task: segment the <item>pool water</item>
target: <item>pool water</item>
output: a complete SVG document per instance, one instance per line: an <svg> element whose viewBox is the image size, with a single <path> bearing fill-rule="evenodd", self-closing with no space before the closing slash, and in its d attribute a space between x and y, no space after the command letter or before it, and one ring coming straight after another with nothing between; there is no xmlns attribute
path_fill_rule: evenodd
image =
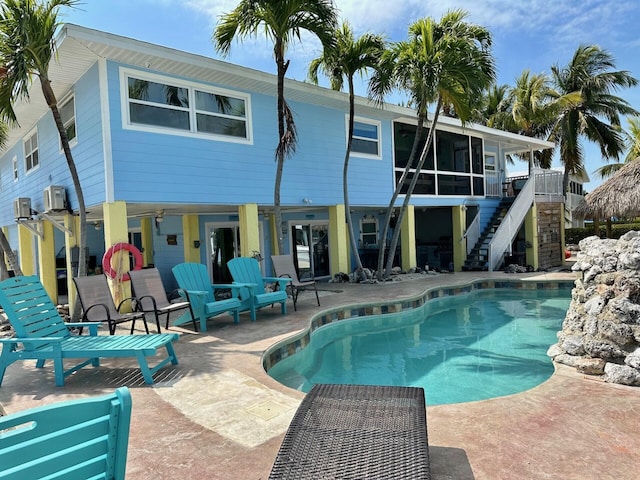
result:
<svg viewBox="0 0 640 480"><path fill-rule="evenodd" d="M424 387L428 405L468 402L512 394L532 388L549 378L553 372L553 365L546 352L550 345L554 344L570 302L570 292L566 290L524 290L492 289L428 301L422 308L400 314L374 316L337 322L321 327L312 333L309 345L299 352L280 361L268 371L269 375L287 386L306 392L316 383L367 384Z"/></svg>

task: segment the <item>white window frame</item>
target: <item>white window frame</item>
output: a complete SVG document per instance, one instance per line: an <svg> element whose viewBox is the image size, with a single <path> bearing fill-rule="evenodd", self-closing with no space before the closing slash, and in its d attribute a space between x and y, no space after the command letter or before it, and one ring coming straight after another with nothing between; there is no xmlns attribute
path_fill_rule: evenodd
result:
<svg viewBox="0 0 640 480"><path fill-rule="evenodd" d="M375 217L364 215L360 220L360 243L363 248L374 246L378 245L379 241L379 223L377 218ZM368 232L364 232L364 224L373 224L375 228L375 233ZM370 236L375 235L376 242L372 244L372 243L365 242L364 236Z"/></svg>
<svg viewBox="0 0 640 480"><path fill-rule="evenodd" d="M356 122L365 124L375 126L377 130L377 138L375 142L377 145L378 154L374 155L355 151L352 149L349 155L356 157L380 160L382 159L382 141L381 139L382 125L380 121L354 116L354 131ZM348 137L349 115L345 115L345 127L346 131L345 138L348 142ZM371 138L357 137L354 133L353 139L368 141L374 143L374 142Z"/></svg>
<svg viewBox="0 0 640 480"><path fill-rule="evenodd" d="M12 158L12 173L14 182L17 182L19 178L19 174L18 163L17 155Z"/></svg>
<svg viewBox="0 0 640 480"><path fill-rule="evenodd" d="M69 143L69 147L71 148L77 144L77 140L78 134L76 118L76 107L75 96L76 95L72 94L68 96L62 101L58 103L62 106L60 106L59 110L65 131L67 131L69 126L72 124L74 125L75 137L71 139L68 139ZM73 100L73 114L71 118L67 119L67 121L62 117L62 113L63 107L67 105L67 104ZM60 139L59 145L60 151L63 151L62 143Z"/></svg>
<svg viewBox="0 0 640 480"><path fill-rule="evenodd" d="M157 74L121 67L120 74L122 124L124 129L191 137L235 143L253 144L251 105L251 98L249 94ZM128 80L131 77L142 80L166 84L180 88L188 89L189 101L189 108L165 105L169 109L175 109L189 112L189 130L184 130L167 127L139 124L131 122L130 116L128 88ZM211 112L196 111L195 90L202 92L230 97L244 101L245 105L245 114L244 119L246 126L246 138L202 132L197 131L196 114L201 113L211 114ZM240 117L219 114L215 116L241 120ZM159 106L157 104L149 102L149 105ZM136 100L137 104L145 102Z"/></svg>
<svg viewBox="0 0 640 480"><path fill-rule="evenodd" d="M24 160L25 172L27 175L36 170L40 167L39 142L37 127L28 133L23 139L23 146ZM30 144L30 150L27 154L26 146L27 148L27 142L31 142L31 139L35 137L36 141L36 149L31 148L32 146ZM37 164L33 165L33 157L34 153L37 153ZM31 158L31 166L29 169L28 162L28 158Z"/></svg>

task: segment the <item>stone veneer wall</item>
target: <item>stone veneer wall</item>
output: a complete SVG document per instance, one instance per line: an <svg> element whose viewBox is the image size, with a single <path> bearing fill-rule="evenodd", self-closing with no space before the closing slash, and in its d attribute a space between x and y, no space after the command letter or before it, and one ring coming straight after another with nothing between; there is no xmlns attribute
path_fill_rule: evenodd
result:
<svg viewBox="0 0 640 480"><path fill-rule="evenodd" d="M331 323L370 316L376 316L401 312L418 308L430 300L467 293L477 290L486 289L502 289L500 288L527 290L549 289L554 290L571 288L572 282L563 280L553 281L543 281L522 279L518 280L501 280L487 279L454 286L434 287L416 296L377 304L355 305L334 308L314 315L306 329L270 347L265 353L262 360L264 370L267 371L280 361L300 351L309 344L312 332L318 328Z"/></svg>
<svg viewBox="0 0 640 480"><path fill-rule="evenodd" d="M640 386L640 232L630 231L618 240L589 237L579 243L580 251L572 270L583 273L573 288L571 303L563 324L562 331L558 333L558 343L549 349L548 354L556 362L575 367L581 373L602 376L606 382Z"/></svg>

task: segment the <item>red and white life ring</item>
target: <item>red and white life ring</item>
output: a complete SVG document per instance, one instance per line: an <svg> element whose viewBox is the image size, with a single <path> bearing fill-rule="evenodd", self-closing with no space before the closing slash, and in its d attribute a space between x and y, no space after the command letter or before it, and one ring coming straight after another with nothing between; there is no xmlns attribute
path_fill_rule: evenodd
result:
<svg viewBox="0 0 640 480"><path fill-rule="evenodd" d="M143 260L141 252L132 244L124 243L117 243L108 249L105 253L102 260L102 265L104 273L111 278L116 278L119 274L113 267L111 263L112 258L115 253L123 250L128 252L133 256L134 262L133 270L140 270L143 266ZM130 279L129 274L125 272L121 274L121 279L125 281Z"/></svg>

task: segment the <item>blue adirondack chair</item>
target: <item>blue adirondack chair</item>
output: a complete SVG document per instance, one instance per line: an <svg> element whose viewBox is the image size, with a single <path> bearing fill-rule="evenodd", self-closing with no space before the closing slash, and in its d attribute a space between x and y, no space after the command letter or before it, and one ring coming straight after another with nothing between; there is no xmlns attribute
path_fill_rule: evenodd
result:
<svg viewBox="0 0 640 480"><path fill-rule="evenodd" d="M174 326L189 322L193 319L198 321L202 332L207 331L207 320L226 312L232 314L235 323L239 323L239 312L241 308L241 303L237 297L238 285L212 284L205 265L197 263L181 263L173 267L172 271L178 284L180 293L190 302L190 314L184 315L175 321ZM214 294L214 289L231 289L233 298L216 300Z"/></svg>
<svg viewBox="0 0 640 480"><path fill-rule="evenodd" d="M132 403L129 388L121 387L111 394L103 396L55 403L0 417L0 479L15 480L50 478L63 478L68 480L103 479L123 480L125 475Z"/></svg>
<svg viewBox="0 0 640 480"><path fill-rule="evenodd" d="M180 337L176 334L116 335L98 335L99 322L65 323L36 275L8 278L0 283L0 303L17 336L0 340L2 351L0 358L0 386L8 366L19 360L36 360L36 368L43 368L46 360L53 360L56 386L63 386L65 377L90 364L98 368L100 358L125 357L135 357L138 361L145 383L153 384L153 374L169 362L174 365L179 364L172 343ZM146 357L155 356L158 349L166 348L167 357L159 361L154 367L150 367ZM89 329L89 335L71 335L69 327L85 327ZM68 359L83 361L65 370L64 363Z"/></svg>
<svg viewBox="0 0 640 480"><path fill-rule="evenodd" d="M280 303L282 314L286 314L286 304L287 298L286 287L289 282L291 282L291 278L268 277L262 277L257 259L246 257L239 257L226 262L235 284L242 285L239 291L241 300L243 304L243 309L250 309L251 320L256 321L256 310L265 306ZM272 292L266 292L265 283L273 283L277 284L277 289Z"/></svg>

